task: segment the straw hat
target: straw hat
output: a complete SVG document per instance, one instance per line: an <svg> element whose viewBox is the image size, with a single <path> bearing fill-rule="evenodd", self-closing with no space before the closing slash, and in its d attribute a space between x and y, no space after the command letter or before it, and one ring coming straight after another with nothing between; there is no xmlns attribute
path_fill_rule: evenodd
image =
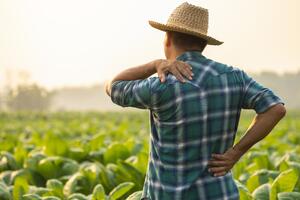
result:
<svg viewBox="0 0 300 200"><path fill-rule="evenodd" d="M171 14L166 24L161 23L149 20L149 24L153 27L160 30L165 31L174 31L183 33L196 36L206 40L208 45L220 45L224 43L212 37L207 35L208 29L209 14L207 9L197 6L185 2L178 6Z"/></svg>

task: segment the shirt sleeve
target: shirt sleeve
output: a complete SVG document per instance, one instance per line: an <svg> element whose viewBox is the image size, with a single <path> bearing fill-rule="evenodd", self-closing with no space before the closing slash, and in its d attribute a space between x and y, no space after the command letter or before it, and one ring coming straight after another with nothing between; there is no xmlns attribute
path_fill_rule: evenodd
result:
<svg viewBox="0 0 300 200"><path fill-rule="evenodd" d="M147 79L143 79L126 81L116 81L112 83L111 92L111 99L114 103L123 107L134 107L142 109L150 109L151 105L151 80L152 79L148 78Z"/></svg>
<svg viewBox="0 0 300 200"><path fill-rule="evenodd" d="M282 100L281 98L274 94L274 92L270 89L265 87L257 82L251 77L247 75L244 71L242 71L244 83L244 91L242 104L242 108L247 109L254 109L258 114L264 112L274 105L280 103L284 105L285 104Z"/></svg>

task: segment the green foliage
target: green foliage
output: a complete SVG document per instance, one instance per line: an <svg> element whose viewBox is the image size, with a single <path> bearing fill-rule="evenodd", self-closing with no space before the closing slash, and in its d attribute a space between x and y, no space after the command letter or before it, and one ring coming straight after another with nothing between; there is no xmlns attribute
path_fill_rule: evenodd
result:
<svg viewBox="0 0 300 200"><path fill-rule="evenodd" d="M26 194L24 195L23 196L23 200L42 200L42 199L39 195L35 194Z"/></svg>
<svg viewBox="0 0 300 200"><path fill-rule="evenodd" d="M63 186L62 182L58 181L60 180L54 179L49 179L46 184L46 187L51 190L50 191L49 194L53 196L55 196L63 199L64 197L63 190Z"/></svg>
<svg viewBox="0 0 300 200"><path fill-rule="evenodd" d="M11 194L10 193L8 188L4 182L0 182L0 199L3 200L11 200L12 198Z"/></svg>
<svg viewBox="0 0 300 200"><path fill-rule="evenodd" d="M281 173L274 181L271 186L270 200L276 200L277 198L277 193L284 192L292 192L299 178L299 175L297 171L293 169L289 169Z"/></svg>
<svg viewBox="0 0 300 200"><path fill-rule="evenodd" d="M271 180L276 178L279 174L279 172L275 171L265 170L267 169L262 169L260 170L256 170L254 174L250 176L246 183L247 187L248 188L250 192L252 192L259 186L269 182Z"/></svg>
<svg viewBox="0 0 300 200"><path fill-rule="evenodd" d="M125 194L132 188L134 187L134 183L130 182L125 182L123 183L122 183L113 189L109 194L110 199L112 200L116 200L123 196Z"/></svg>
<svg viewBox="0 0 300 200"><path fill-rule="evenodd" d="M3 171L10 170L14 170L18 168L17 165L17 163L14 157L11 153L7 152L1 152L0 155L0 172Z"/></svg>
<svg viewBox="0 0 300 200"><path fill-rule="evenodd" d="M15 113L0 113L0 138L1 142L0 149L0 199L7 200L23 199L28 200L69 200L114 200L139 200L141 196L147 168L149 151L149 131L148 114L139 112L122 114L118 113L35 113L17 112ZM287 116L273 132L249 150L232 169L234 178L239 191L241 200L299 199L300 187L300 145L300 112L294 112L291 116ZM236 138L237 142L250 123L253 115L247 114L242 117Z"/></svg>
<svg viewBox="0 0 300 200"><path fill-rule="evenodd" d="M252 195L255 200L269 200L270 192L270 184L266 183L266 184L261 185L256 188L253 192Z"/></svg>
<svg viewBox="0 0 300 200"><path fill-rule="evenodd" d="M296 200L300 199L300 193L298 192L283 192L281 193L280 193L276 196L278 196L278 200Z"/></svg>
<svg viewBox="0 0 300 200"><path fill-rule="evenodd" d="M101 200L105 199L105 191L102 185L101 184L97 184L99 185L96 185L93 191L92 198L92 200Z"/></svg>
<svg viewBox="0 0 300 200"><path fill-rule="evenodd" d="M79 167L77 163L73 160L67 158L57 157L48 157L39 161L39 162L37 166L37 172L41 174L45 179L58 178L62 176L74 174L78 169Z"/></svg>
<svg viewBox="0 0 300 200"><path fill-rule="evenodd" d="M121 160L128 158L130 156L130 152L129 151L125 145L120 143L114 143L109 145L104 155L104 162L107 163L114 163L119 159L123 159Z"/></svg>
<svg viewBox="0 0 300 200"><path fill-rule="evenodd" d="M140 200L142 195L142 191L138 191L134 193L129 196L126 200Z"/></svg>
<svg viewBox="0 0 300 200"><path fill-rule="evenodd" d="M17 178L14 184L13 193L13 200L19 200L23 198L21 197L29 191L29 187L27 182L25 178L21 177Z"/></svg>

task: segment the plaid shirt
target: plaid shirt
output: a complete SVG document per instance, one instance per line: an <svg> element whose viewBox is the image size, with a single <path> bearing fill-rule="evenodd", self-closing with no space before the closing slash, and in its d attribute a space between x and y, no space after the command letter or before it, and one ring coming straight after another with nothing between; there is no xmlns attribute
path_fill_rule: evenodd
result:
<svg viewBox="0 0 300 200"><path fill-rule="evenodd" d="M168 74L165 83L161 83L158 77L150 77L144 80L122 81L113 82L111 97L113 102L123 107L133 107L150 110L151 135L150 148L150 157L142 197L154 200L225 200L239 200L239 192L230 170L225 176L215 177L209 173L207 163L211 158L211 153L223 153L233 145L240 115L242 109L253 109L258 113L262 113L272 106L279 103L285 104L271 90L262 86L240 69L222 64L207 58L197 51L188 51L175 58L188 63L192 66L194 75L193 80L189 80L185 83L179 82L172 74Z"/></svg>

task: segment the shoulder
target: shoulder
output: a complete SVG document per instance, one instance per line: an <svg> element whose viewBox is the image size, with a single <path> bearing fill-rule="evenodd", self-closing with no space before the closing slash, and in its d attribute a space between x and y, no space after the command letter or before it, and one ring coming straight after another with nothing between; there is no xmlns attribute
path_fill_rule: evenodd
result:
<svg viewBox="0 0 300 200"><path fill-rule="evenodd" d="M210 59L207 59L209 64L211 68L214 72L213 75L217 76L227 73L240 73L243 71L237 67L224 63L214 60Z"/></svg>
<svg viewBox="0 0 300 200"><path fill-rule="evenodd" d="M245 77L248 77L244 70L235 66L231 65L211 59L207 58L205 62L207 66L208 70L206 71L209 72L204 74L206 75L203 79L203 83L204 83L203 87L208 87L214 85L212 86L223 84L228 84L233 86L236 87L241 86L239 87L244 87L245 83Z"/></svg>
<svg viewBox="0 0 300 200"><path fill-rule="evenodd" d="M156 93L164 91L168 86L170 83L170 76L168 75L167 74L165 82L161 82L159 78L157 77L149 77L148 80L150 84L151 90L151 92Z"/></svg>

